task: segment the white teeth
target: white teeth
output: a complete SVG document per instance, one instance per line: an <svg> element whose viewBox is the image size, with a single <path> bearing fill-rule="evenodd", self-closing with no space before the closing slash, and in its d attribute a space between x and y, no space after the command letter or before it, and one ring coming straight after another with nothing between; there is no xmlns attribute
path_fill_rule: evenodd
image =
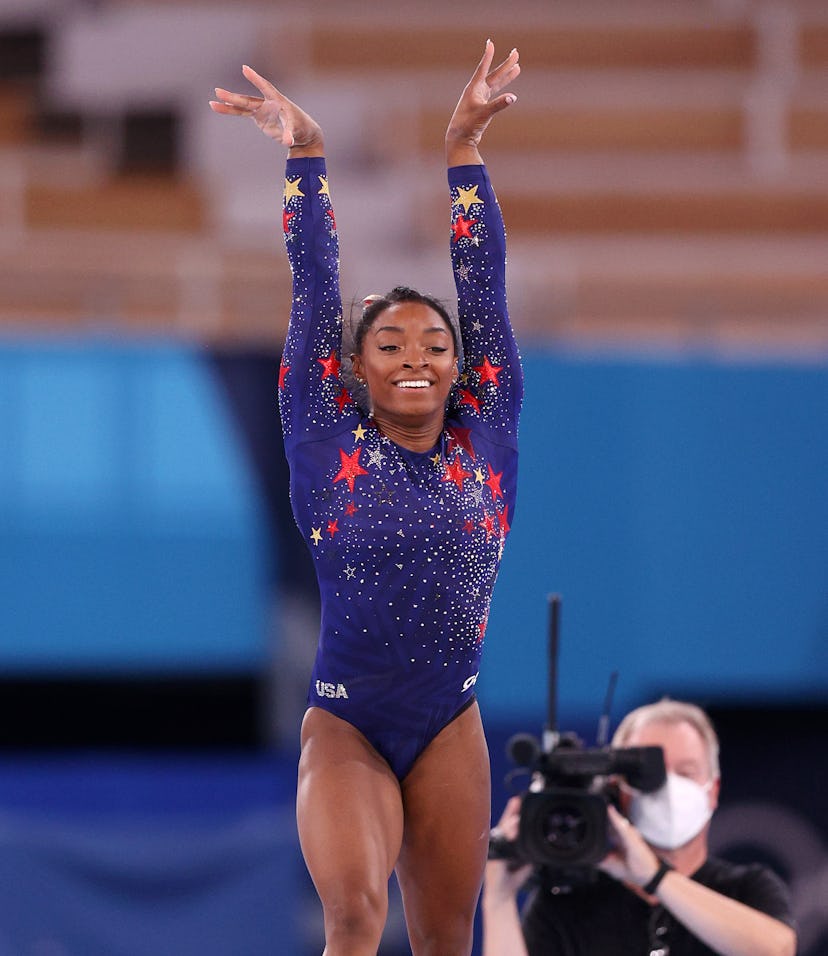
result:
<svg viewBox="0 0 828 956"><path fill-rule="evenodd" d="M405 380L396 383L398 388L426 388L430 386L429 382L424 380L412 381Z"/></svg>

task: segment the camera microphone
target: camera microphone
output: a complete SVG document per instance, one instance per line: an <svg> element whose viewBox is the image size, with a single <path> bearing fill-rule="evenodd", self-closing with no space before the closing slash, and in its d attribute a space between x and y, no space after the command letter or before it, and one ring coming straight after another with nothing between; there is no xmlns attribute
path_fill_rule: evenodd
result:
<svg viewBox="0 0 828 956"><path fill-rule="evenodd" d="M644 792L653 792L664 784L666 777L663 748L655 746L631 747L615 751L615 771L624 775L629 786Z"/></svg>
<svg viewBox="0 0 828 956"><path fill-rule="evenodd" d="M539 742L535 736L527 733L519 733L510 738L507 747L508 754L512 760L518 767L531 768L535 766L541 753Z"/></svg>

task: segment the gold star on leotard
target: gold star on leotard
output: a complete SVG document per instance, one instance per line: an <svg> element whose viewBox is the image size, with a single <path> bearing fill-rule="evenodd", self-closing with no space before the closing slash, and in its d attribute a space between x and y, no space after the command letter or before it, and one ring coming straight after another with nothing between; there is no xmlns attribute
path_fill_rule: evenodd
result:
<svg viewBox="0 0 828 956"><path fill-rule="evenodd" d="M366 432L361 423L360 423L356 429L352 430L352 434L355 436L355 440L359 441L364 439Z"/></svg>
<svg viewBox="0 0 828 956"><path fill-rule="evenodd" d="M298 188L301 181L301 177L294 180L285 179L285 184L284 199L287 204L293 197L304 197L304 193Z"/></svg>
<svg viewBox="0 0 828 956"><path fill-rule="evenodd" d="M318 189L318 194L322 195L326 195L330 196L328 180L325 176L320 175L318 176L321 186L319 190Z"/></svg>
<svg viewBox="0 0 828 956"><path fill-rule="evenodd" d="M319 528L312 528L311 533L311 538L315 546L317 546L322 537L321 531L321 527Z"/></svg>
<svg viewBox="0 0 828 956"><path fill-rule="evenodd" d="M458 187L458 197L455 204L463 206L465 212L467 213L471 205L478 204L482 204L482 200L477 195L478 185L475 185L469 189Z"/></svg>

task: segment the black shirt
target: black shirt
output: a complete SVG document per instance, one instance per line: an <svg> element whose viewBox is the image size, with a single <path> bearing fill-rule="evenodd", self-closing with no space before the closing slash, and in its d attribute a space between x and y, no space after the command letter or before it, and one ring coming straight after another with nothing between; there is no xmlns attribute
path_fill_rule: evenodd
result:
<svg viewBox="0 0 828 956"><path fill-rule="evenodd" d="M574 888L570 891L557 893L541 888L534 891L523 911L522 922L529 956L645 956L663 949L665 956L715 956L715 952L696 938L661 905L652 906L621 883L599 872L595 881ZM793 926L787 889L779 877L762 864L738 865L711 857L691 876L696 882Z"/></svg>

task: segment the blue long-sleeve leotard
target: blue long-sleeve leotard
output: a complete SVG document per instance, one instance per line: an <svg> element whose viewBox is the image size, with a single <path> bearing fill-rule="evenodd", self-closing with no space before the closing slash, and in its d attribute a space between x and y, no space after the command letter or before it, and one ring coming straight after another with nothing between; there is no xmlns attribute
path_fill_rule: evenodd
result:
<svg viewBox="0 0 828 956"><path fill-rule="evenodd" d="M402 779L427 744L473 697L494 583L513 516L517 477L517 431L523 384L518 352L508 318L505 288L505 237L500 210L484 166L455 166L448 171L451 200L451 251L465 364L449 402L444 430L436 447L425 453L412 452L387 439L356 404L341 378L342 307L338 273L338 237L323 158L287 160L283 226L293 278L293 304L280 373L279 394L294 516L314 558L322 604L321 632L308 701L356 725Z"/></svg>

